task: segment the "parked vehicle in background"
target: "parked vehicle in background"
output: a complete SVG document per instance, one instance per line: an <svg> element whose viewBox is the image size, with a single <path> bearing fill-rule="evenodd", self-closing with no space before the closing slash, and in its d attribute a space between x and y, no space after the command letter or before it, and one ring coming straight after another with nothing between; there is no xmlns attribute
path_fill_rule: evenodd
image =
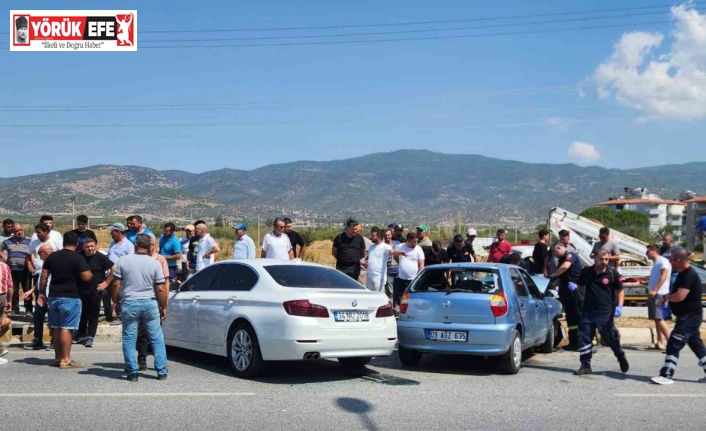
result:
<svg viewBox="0 0 706 431"><path fill-rule="evenodd" d="M168 305L169 313L163 324L164 339L167 345L228 357L231 368L238 377L249 378L258 374L266 361L295 360L309 360L321 358L336 358L345 367L363 367L374 357L391 355L397 341L396 322L391 304L384 293L370 291L356 281L336 270L325 266L294 260L253 259L220 262L205 268L183 283L177 292L170 293Z"/></svg>
<svg viewBox="0 0 706 431"><path fill-rule="evenodd" d="M426 267L412 282L402 298L398 325L400 361L406 366L417 366L423 353L442 353L487 356L497 356L502 370L509 374L516 374L521 368L522 351L539 347L543 353L553 352L556 337L560 329L558 319L562 311L561 303L550 293L543 294L533 279L525 270L513 265L489 263L459 263Z"/></svg>

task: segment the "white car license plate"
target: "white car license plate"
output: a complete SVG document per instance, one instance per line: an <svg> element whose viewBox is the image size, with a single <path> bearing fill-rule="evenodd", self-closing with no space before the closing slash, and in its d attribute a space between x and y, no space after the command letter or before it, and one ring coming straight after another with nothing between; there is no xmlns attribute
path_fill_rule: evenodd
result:
<svg viewBox="0 0 706 431"><path fill-rule="evenodd" d="M431 341L458 342L467 342L467 331L457 331L435 330L430 330L426 329L425 332L425 339Z"/></svg>
<svg viewBox="0 0 706 431"><path fill-rule="evenodd" d="M352 311L334 311L334 318L336 322L358 322L369 321L369 315L368 311L350 310Z"/></svg>

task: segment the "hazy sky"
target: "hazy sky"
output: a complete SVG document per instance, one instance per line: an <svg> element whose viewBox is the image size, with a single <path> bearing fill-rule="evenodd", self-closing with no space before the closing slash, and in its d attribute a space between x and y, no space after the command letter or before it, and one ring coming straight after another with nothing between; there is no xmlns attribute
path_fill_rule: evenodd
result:
<svg viewBox="0 0 706 431"><path fill-rule="evenodd" d="M560 0L471 2L466 0L310 1L209 1L195 2L154 0L115 2L125 9L138 9L138 51L130 53L10 53L7 41L0 53L0 141L7 157L0 178L99 164L130 164L198 172L222 168L251 169L270 164L301 160L332 160L406 148L470 154L534 162L594 164L609 167L632 167L706 160L702 138L706 133L706 5L689 3L670 9L669 3L619 0L582 2ZM53 9L56 2L10 0L3 3L10 9ZM97 9L95 1L71 1L70 9ZM0 27L1 37L9 41L9 27ZM9 152L11 144L22 149L17 155Z"/></svg>

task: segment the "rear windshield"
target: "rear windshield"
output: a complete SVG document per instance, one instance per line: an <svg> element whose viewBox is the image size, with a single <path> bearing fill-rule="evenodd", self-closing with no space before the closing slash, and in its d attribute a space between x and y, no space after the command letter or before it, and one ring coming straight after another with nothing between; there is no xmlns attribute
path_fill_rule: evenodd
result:
<svg viewBox="0 0 706 431"><path fill-rule="evenodd" d="M410 292L467 292L489 294L494 294L502 292L502 288L497 270L489 269L479 269L457 268L446 270L427 268L414 283L410 287Z"/></svg>
<svg viewBox="0 0 706 431"><path fill-rule="evenodd" d="M302 265L303 266L291 265L270 265L264 267L266 270L278 284L285 287L308 288L327 288L350 289L365 289L361 284L342 273L334 269L322 267Z"/></svg>

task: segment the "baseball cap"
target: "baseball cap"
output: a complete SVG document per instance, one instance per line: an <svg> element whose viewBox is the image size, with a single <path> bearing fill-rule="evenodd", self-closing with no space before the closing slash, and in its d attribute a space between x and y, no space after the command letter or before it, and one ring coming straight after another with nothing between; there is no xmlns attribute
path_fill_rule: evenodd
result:
<svg viewBox="0 0 706 431"><path fill-rule="evenodd" d="M125 227L123 224L119 223L115 223L109 227L109 230L112 231L116 231L125 232Z"/></svg>
<svg viewBox="0 0 706 431"><path fill-rule="evenodd" d="M247 231L247 228L245 224L241 223L237 224L232 225L232 228L236 230L240 230Z"/></svg>
<svg viewBox="0 0 706 431"><path fill-rule="evenodd" d="M416 228L417 230L426 231L428 230L428 226L426 224L422 224L420 225Z"/></svg>
<svg viewBox="0 0 706 431"><path fill-rule="evenodd" d="M184 227L184 230L189 230L193 232L195 229L194 225L190 224L189 224Z"/></svg>
<svg viewBox="0 0 706 431"><path fill-rule="evenodd" d="M467 235L472 236L477 236L477 233L475 229L471 228L470 227L467 231Z"/></svg>
<svg viewBox="0 0 706 431"><path fill-rule="evenodd" d="M401 224L397 223L394 223L390 225L392 226L391 228L395 230L403 230L404 228L405 227Z"/></svg>

